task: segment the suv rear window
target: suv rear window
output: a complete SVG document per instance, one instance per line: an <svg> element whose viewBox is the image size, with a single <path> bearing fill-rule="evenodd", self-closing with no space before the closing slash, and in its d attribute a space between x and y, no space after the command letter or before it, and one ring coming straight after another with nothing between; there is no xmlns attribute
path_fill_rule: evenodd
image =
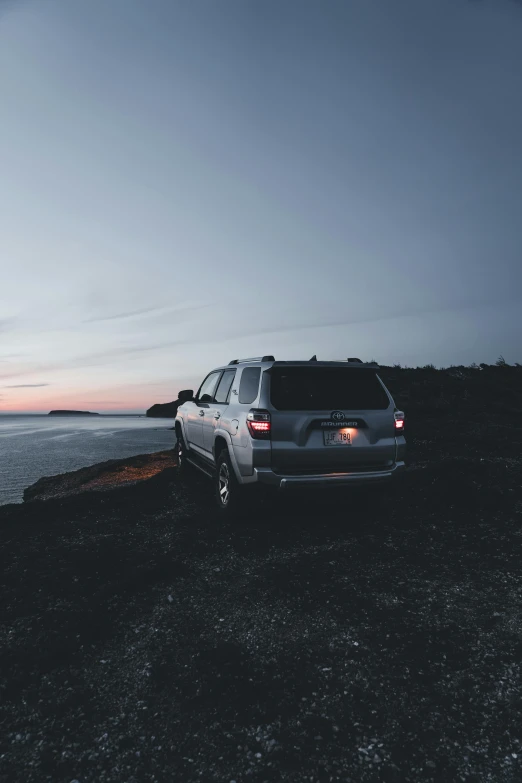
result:
<svg viewBox="0 0 522 783"><path fill-rule="evenodd" d="M331 411L336 409L347 410L384 410L389 406L390 402L386 393L374 371L362 369L329 367L274 367L271 372L271 403L277 410L320 410Z"/></svg>
<svg viewBox="0 0 522 783"><path fill-rule="evenodd" d="M261 367L250 367L243 369L241 377L238 402L247 404L252 403L256 398L258 394L261 371Z"/></svg>

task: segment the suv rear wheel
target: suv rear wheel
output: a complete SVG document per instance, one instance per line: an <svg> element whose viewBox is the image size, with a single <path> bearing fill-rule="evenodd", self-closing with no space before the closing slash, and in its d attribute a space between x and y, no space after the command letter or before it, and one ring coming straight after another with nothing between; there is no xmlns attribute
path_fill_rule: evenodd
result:
<svg viewBox="0 0 522 783"><path fill-rule="evenodd" d="M190 466L186 459L187 455L187 451L185 443L181 432L177 432L177 440L175 449L177 462L178 475L181 477L185 477Z"/></svg>
<svg viewBox="0 0 522 783"><path fill-rule="evenodd" d="M217 467L214 480L214 493L218 512L224 517L232 517L246 510L245 497L244 488L238 483L227 451L223 450L219 455L217 462Z"/></svg>

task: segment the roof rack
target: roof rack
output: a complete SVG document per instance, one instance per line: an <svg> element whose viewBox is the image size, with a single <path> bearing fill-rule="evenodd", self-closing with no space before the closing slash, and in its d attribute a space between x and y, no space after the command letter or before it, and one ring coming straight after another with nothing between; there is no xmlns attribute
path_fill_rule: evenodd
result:
<svg viewBox="0 0 522 783"><path fill-rule="evenodd" d="M361 359L359 358L349 358L345 360L353 363L363 363ZM315 354L308 360L311 362L317 362L317 355Z"/></svg>
<svg viewBox="0 0 522 783"><path fill-rule="evenodd" d="M347 358L346 361L350 363L354 363L363 364L362 360L359 358L351 357L353 358ZM312 362L317 362L317 356L314 354L309 361ZM373 362L369 363L366 364L377 364Z"/></svg>
<svg viewBox="0 0 522 783"><path fill-rule="evenodd" d="M358 358L346 358L348 359L340 360L333 360L336 361L344 361L348 363L354 364L361 365L365 367L377 367L381 366L376 362L375 361L369 362L365 362Z"/></svg>
<svg viewBox="0 0 522 783"><path fill-rule="evenodd" d="M274 356L270 355L264 355L266 356L248 358L244 359L235 359L229 362L229 365L236 365L240 363L255 362L259 361L264 362L271 361L275 361Z"/></svg>

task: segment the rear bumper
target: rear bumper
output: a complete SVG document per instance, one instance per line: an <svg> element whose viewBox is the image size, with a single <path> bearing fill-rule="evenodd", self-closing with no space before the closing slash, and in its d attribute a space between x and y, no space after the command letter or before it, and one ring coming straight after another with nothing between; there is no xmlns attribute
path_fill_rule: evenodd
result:
<svg viewBox="0 0 522 783"><path fill-rule="evenodd" d="M319 474L285 475L278 474L267 468L254 468L254 475L248 483L255 482L283 489L291 487L323 487L345 485L357 486L390 482L405 471L405 461L399 461L385 470L371 471L359 471L339 473Z"/></svg>

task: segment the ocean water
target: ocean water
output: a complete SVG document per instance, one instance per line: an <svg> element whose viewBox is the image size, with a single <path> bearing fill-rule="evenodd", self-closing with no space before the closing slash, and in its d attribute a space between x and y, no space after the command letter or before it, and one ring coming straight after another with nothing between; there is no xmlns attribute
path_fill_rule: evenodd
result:
<svg viewBox="0 0 522 783"><path fill-rule="evenodd" d="M138 416L75 416L59 417L44 415L20 415L0 414L0 505L23 501L23 489L42 477L54 475L112 459L116 459L173 448L174 444L173 419L150 419Z"/></svg>

